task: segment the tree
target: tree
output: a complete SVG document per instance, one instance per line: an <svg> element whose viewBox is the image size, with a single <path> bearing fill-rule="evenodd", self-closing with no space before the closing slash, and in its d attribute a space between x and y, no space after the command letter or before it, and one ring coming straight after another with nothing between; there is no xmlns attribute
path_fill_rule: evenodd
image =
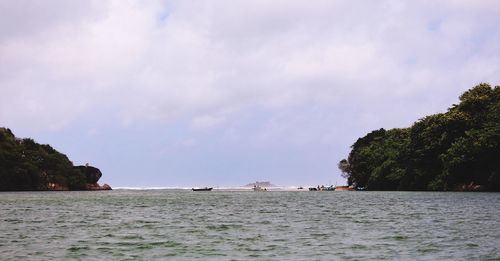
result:
<svg viewBox="0 0 500 261"><path fill-rule="evenodd" d="M460 103L449 108L447 112L428 116L417 121L408 129L375 130L360 138L351 147L352 149L347 160L343 160L337 165L350 184L354 184L373 190L455 190L465 184L478 184L484 189L491 191L500 191L500 165L498 159L500 152L500 86L493 88L487 84L480 84L460 96Z"/></svg>
<svg viewBox="0 0 500 261"><path fill-rule="evenodd" d="M0 128L0 191L13 190L43 190L48 188L48 183L56 183L59 187L77 190L86 188L87 180L87 176L81 171L74 168L73 163L69 160L67 156L57 151L49 145L42 145L29 138L23 139L17 139L9 129L5 128Z"/></svg>

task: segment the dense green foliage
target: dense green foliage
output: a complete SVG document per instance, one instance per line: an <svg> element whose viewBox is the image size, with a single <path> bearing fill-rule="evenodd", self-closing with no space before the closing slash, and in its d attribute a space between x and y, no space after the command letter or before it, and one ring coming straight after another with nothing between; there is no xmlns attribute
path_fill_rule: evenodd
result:
<svg viewBox="0 0 500 261"><path fill-rule="evenodd" d="M341 160L338 165L349 184L371 190L475 190L500 191L500 86L492 87L487 84L481 84L460 95L460 103L449 108L447 112L428 116L415 122L410 128L386 130L382 129L373 131L356 141L353 145L347 160Z"/></svg>
<svg viewBox="0 0 500 261"><path fill-rule="evenodd" d="M25 139L19 139L14 136L10 129L0 128L0 191L37 190L46 190L51 189L50 184L57 184L58 188L74 190L84 189L86 185L86 178L84 174L81 170L74 168L72 162L68 159L66 155L60 153L48 145L42 145L29 138Z"/></svg>

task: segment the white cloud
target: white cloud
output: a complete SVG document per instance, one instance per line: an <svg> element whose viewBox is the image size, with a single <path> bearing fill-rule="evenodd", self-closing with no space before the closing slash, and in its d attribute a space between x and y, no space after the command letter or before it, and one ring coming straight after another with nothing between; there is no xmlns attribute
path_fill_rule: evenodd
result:
<svg viewBox="0 0 500 261"><path fill-rule="evenodd" d="M82 2L52 1L36 8L23 2L5 1L0 8L0 122L7 125L31 125L59 129L90 114L94 117L119 118L124 124L166 122L186 117L194 129L215 128L238 121L241 113L261 110L278 116L285 110L291 119L261 125L268 127L256 136L281 135L287 129L296 129L306 122L324 129L311 129L311 134L331 129L315 122L295 119L315 118L303 107L318 106L321 114L328 114L333 103L337 106L332 115L347 113L362 120L365 115L379 115L388 114L387 118L373 122L373 116L366 120L367 125L398 121L390 118L405 117L404 111L390 111L395 103L402 103L408 111L424 114L436 109L455 97L462 91L481 81L499 82L500 60L498 42L500 38L500 8L496 1L457 1L439 2L363 1L216 1L208 2L174 1L166 3L161 1L135 2L113 1L96 1ZM452 97L444 101L437 98L421 109L421 101L414 101L431 90L440 95L445 94ZM353 106L349 103L358 103L358 111L346 111L338 108ZM301 136L296 139L309 140Z"/></svg>
<svg viewBox="0 0 500 261"><path fill-rule="evenodd" d="M193 129L200 130L205 129L209 129L221 124L224 122L225 118L221 116L218 117L210 115L207 115L203 116L199 116L194 118L191 125Z"/></svg>

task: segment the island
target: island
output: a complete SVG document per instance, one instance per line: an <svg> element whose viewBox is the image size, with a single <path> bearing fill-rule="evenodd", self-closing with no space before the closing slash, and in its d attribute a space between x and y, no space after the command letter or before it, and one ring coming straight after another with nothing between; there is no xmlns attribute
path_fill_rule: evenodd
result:
<svg viewBox="0 0 500 261"><path fill-rule="evenodd" d="M268 181L264 181L260 182L261 181L257 181L254 183L250 183L243 186L246 187L275 187L277 186L273 184Z"/></svg>
<svg viewBox="0 0 500 261"><path fill-rule="evenodd" d="M29 138L17 138L10 129L4 127L0 127L0 191L57 191L80 190L112 190L108 184L100 185L98 182L102 175L101 171L97 168L88 165L82 166L74 166L67 156L59 152L47 144L40 144Z"/></svg>
<svg viewBox="0 0 500 261"><path fill-rule="evenodd" d="M348 158L340 161L338 165L349 185L366 190L440 191L500 191L500 86L492 87L488 84L482 83L463 93L459 98L459 104L453 104L446 112L427 116L415 122L412 126L407 128L381 129L375 130L360 138L352 146Z"/></svg>

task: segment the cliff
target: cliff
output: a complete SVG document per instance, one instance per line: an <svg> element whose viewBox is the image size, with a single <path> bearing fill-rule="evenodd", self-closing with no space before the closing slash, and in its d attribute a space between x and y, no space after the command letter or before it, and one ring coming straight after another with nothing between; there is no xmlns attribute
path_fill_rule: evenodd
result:
<svg viewBox="0 0 500 261"><path fill-rule="evenodd" d="M108 190L112 188L106 184L101 186L97 182L101 178L102 174L100 170L91 166L74 166L67 156L57 151L49 145L36 143L33 139L26 138L22 139L16 137L9 128L0 128L0 191L26 191L47 190L51 191L76 190Z"/></svg>

